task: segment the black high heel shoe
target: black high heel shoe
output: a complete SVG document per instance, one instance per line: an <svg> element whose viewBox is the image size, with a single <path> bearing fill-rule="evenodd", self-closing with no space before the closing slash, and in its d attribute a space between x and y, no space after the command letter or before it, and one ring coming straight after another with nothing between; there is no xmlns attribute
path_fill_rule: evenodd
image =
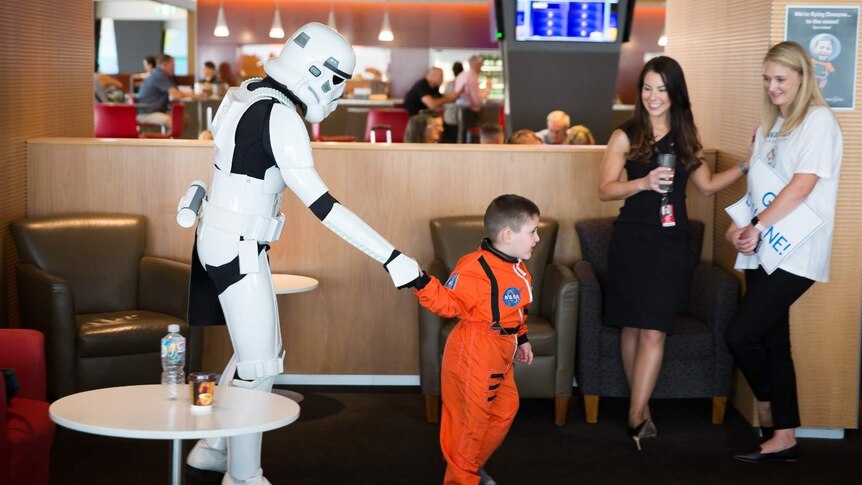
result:
<svg viewBox="0 0 862 485"><path fill-rule="evenodd" d="M657 429L651 419L647 419L636 427L628 426L628 435L635 441L638 451L642 450L640 442L641 439L653 438L657 438Z"/></svg>

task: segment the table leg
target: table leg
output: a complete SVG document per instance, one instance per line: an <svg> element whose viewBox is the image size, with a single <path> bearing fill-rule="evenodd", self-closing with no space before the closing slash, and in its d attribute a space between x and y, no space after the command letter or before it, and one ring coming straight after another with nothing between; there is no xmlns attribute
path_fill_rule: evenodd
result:
<svg viewBox="0 0 862 485"><path fill-rule="evenodd" d="M173 439L171 447L171 485L181 485L182 481L181 470L182 439Z"/></svg>

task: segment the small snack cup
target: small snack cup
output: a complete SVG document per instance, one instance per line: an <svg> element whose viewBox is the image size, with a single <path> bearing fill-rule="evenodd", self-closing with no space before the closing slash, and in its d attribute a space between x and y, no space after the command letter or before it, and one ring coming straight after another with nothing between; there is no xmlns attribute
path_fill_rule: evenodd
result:
<svg viewBox="0 0 862 485"><path fill-rule="evenodd" d="M194 412L209 412L212 408L216 386L216 374L204 372L195 372L189 374L188 380L190 389L190 396L191 410Z"/></svg>

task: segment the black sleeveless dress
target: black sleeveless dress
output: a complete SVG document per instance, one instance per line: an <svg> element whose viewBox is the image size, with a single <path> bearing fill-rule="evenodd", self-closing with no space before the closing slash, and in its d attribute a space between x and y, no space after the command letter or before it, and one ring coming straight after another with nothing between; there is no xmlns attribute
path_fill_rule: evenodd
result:
<svg viewBox="0 0 862 485"><path fill-rule="evenodd" d="M674 316L680 312L689 281L689 228L685 202L686 187L689 174L678 157L676 164L672 192L668 195L674 210L676 225L672 227L663 227L660 220L661 194L651 190L640 192L626 199L613 228L609 250L605 324L617 327L630 327L659 330L668 333L672 330ZM657 153L674 153L670 133L656 142L650 161L626 160L625 169L629 180L643 177L657 167ZM631 120L618 127L633 141L634 125Z"/></svg>

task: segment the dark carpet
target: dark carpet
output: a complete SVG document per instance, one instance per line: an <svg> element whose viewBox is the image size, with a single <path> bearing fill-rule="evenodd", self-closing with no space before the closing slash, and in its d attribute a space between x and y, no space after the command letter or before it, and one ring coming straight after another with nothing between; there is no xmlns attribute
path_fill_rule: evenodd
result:
<svg viewBox="0 0 862 485"><path fill-rule="evenodd" d="M659 432L659 439L643 441L644 451L638 452L625 431L626 399L602 399L598 425L584 422L583 401L573 397L566 426L558 427L553 424L553 402L549 400L522 400L520 411L505 442L485 467L501 485L566 484L579 483L602 484L858 484L862 447L862 434L856 430L847 431L844 440L799 439L801 458L797 463L765 464L738 463L730 458L735 453L755 450L758 439L752 428L731 408L723 425L710 424L711 404L710 400L655 400L650 404ZM423 397L417 388L347 388L293 387L305 395L300 420L287 427L264 434L263 470L273 485L364 484L441 484L445 466L438 448L438 426L424 421ZM112 438L85 434L58 427L52 453L51 483L64 485L169 484L169 442ZM219 485L220 476L185 476L186 485ZM186 453L194 443L184 442Z"/></svg>

